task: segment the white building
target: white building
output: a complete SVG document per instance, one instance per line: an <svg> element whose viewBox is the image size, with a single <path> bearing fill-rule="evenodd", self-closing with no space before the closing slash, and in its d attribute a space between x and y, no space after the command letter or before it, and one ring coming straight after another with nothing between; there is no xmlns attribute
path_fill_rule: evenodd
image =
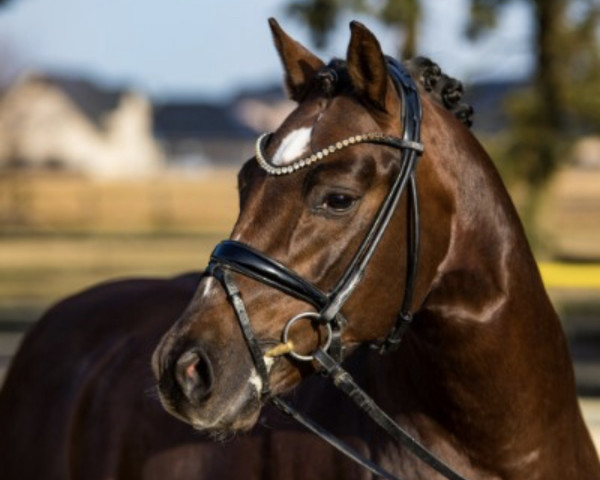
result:
<svg viewBox="0 0 600 480"><path fill-rule="evenodd" d="M0 168L15 165L33 168L58 168L102 179L147 177L162 169L164 162L162 151L152 135L152 107L146 99L135 93L102 91L85 81L46 77L39 75L27 75L18 81L0 97Z"/></svg>

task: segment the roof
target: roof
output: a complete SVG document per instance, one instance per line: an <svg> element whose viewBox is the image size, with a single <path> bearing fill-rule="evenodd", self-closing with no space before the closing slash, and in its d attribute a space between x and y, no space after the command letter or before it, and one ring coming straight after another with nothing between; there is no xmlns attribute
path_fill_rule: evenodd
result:
<svg viewBox="0 0 600 480"><path fill-rule="evenodd" d="M89 81L79 78L48 74L36 76L38 80L54 86L58 88L70 98L78 107L91 121L100 126L106 114L115 110L118 106L122 96L126 92L123 90L118 90L104 89Z"/></svg>
<svg viewBox="0 0 600 480"><path fill-rule="evenodd" d="M230 138L253 139L257 133L243 123L235 116L233 107L229 105L210 104L206 103L177 101L160 104L154 107L154 132L157 137L175 139L184 138L209 139L222 138Z"/></svg>

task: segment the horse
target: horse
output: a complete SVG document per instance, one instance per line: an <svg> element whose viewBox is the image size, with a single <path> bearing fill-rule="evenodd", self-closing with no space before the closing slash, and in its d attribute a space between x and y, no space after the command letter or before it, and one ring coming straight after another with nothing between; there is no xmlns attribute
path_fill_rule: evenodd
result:
<svg viewBox="0 0 600 480"><path fill-rule="evenodd" d="M565 337L546 293L518 216L490 158L467 128L471 110L460 103L460 85L421 58L404 66L384 55L376 38L363 24L352 22L347 58L326 64L270 20L274 41L283 65L288 94L299 105L275 132L259 137L255 156L244 164L238 176L240 211L230 238L216 247L207 270L170 279L140 279L106 283L76 295L53 307L27 336L13 362L0 395L0 477L4 479L162 479L241 478L254 479L371 478L373 473L387 478L552 479L600 479L600 464L577 403L573 370ZM323 433L327 442L305 429Z"/></svg>

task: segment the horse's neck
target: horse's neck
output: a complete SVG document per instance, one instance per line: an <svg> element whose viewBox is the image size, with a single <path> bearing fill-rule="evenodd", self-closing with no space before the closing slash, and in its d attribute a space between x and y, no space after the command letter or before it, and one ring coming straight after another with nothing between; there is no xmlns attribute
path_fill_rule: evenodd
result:
<svg viewBox="0 0 600 480"><path fill-rule="evenodd" d="M425 418L473 451L487 447L486 456L511 455L524 461L537 458L536 448L553 428L558 435L568 422L581 422L576 400L571 362L559 321L545 291L534 260L513 207L494 170L483 162L467 171L453 173L461 183L457 188L448 250L438 269L430 290L395 361L390 360L402 375L395 395L402 415L411 420ZM528 435L520 435L526 429Z"/></svg>

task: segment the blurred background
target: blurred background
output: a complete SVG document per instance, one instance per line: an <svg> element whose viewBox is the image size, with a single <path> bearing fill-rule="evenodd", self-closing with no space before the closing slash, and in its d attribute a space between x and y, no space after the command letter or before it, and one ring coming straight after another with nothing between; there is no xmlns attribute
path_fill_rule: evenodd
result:
<svg viewBox="0 0 600 480"><path fill-rule="evenodd" d="M501 172L525 224L552 300L561 315L571 344L582 403L597 440L600 436L600 255L600 4L599 0L273 0L212 2L184 0L174 3L137 0L0 0L0 381L24 333L51 304L94 283L121 276L167 276L203 267L215 242L227 236L237 214L236 170L252 153L256 135L274 128L294 106L284 97L278 60L265 19L275 15L290 34L326 58L345 55L349 21L356 17L375 31L385 51L403 58L426 54L465 84L467 101L475 106L474 131L491 154Z"/></svg>

